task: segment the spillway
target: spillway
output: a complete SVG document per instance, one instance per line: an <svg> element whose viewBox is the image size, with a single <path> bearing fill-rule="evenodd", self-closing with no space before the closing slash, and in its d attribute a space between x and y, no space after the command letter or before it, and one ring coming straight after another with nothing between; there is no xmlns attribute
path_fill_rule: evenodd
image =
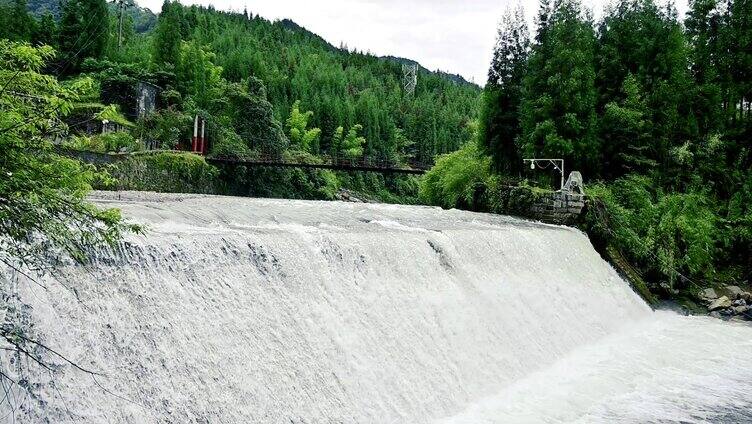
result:
<svg viewBox="0 0 752 424"><path fill-rule="evenodd" d="M8 416L17 422L136 423L465 423L752 422L752 326L651 310L595 251L586 236L577 230L499 216L425 207L134 193L98 193L93 199L102 206L120 208L129 220L147 225L146 235L130 235L116 250L99 253L88 266L61 265L45 282L47 289L18 281L19 301L28 307L35 332L46 343L82 367L103 375L90 375L51 355L48 359L60 365L51 371L28 366L33 396L19 396Z"/></svg>

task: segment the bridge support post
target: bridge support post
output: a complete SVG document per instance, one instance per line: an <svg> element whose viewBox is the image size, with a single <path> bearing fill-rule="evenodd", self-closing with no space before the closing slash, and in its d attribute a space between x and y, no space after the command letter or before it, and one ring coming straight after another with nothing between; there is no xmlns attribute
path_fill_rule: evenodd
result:
<svg viewBox="0 0 752 424"><path fill-rule="evenodd" d="M198 115L196 115L194 119L194 126L193 131L192 144L191 151L193 152L197 152L198 142Z"/></svg>
<svg viewBox="0 0 752 424"><path fill-rule="evenodd" d="M206 123L205 119L201 118L201 131L199 141L200 144L199 151L204 156L207 152L206 153L205 134L205 123Z"/></svg>

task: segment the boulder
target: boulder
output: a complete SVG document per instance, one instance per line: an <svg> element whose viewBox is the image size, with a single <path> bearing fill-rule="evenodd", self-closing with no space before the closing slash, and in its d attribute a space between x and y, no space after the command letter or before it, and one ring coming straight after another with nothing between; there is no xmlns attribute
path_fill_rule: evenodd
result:
<svg viewBox="0 0 752 424"><path fill-rule="evenodd" d="M747 302L742 298L735 300L732 302L732 306L746 306L747 304Z"/></svg>
<svg viewBox="0 0 752 424"><path fill-rule="evenodd" d="M744 293L739 286L725 286L726 289L729 294L730 299L737 299Z"/></svg>
<svg viewBox="0 0 752 424"><path fill-rule="evenodd" d="M721 296L721 297L712 302L708 307L708 310L712 312L713 311L729 308L733 305L730 299L726 296Z"/></svg>
<svg viewBox="0 0 752 424"><path fill-rule="evenodd" d="M749 313L752 308L748 306L737 306L733 308L734 313L737 315L745 315Z"/></svg>
<svg viewBox="0 0 752 424"><path fill-rule="evenodd" d="M700 292L699 296L704 299L709 300L714 300L718 298L717 294L713 288L706 288Z"/></svg>
<svg viewBox="0 0 752 424"><path fill-rule="evenodd" d="M752 304L752 293L748 292L744 292L741 294L741 298L745 300L747 303L748 304Z"/></svg>

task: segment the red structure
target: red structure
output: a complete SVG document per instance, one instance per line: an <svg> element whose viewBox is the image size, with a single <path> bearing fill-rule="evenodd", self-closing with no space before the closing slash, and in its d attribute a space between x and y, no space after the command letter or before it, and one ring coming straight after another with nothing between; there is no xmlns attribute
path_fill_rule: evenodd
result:
<svg viewBox="0 0 752 424"><path fill-rule="evenodd" d="M205 137L205 126L206 122L204 118L200 118L197 114L194 120L194 125L192 141L192 152L204 155L207 153L206 151L208 147Z"/></svg>

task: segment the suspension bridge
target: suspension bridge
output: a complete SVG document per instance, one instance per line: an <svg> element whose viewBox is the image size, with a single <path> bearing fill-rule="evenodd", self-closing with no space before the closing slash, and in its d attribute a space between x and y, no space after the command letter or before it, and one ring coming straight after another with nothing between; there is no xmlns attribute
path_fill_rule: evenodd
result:
<svg viewBox="0 0 752 424"><path fill-rule="evenodd" d="M409 174L418 175L423 174L429 169L431 165L415 162L410 162L406 164L396 163L395 161L381 160L365 157L356 159L327 156L319 156L303 158L293 158L276 155L257 155L249 158L242 158L215 156L204 156L206 162L216 166L235 167L245 166L250 168L257 167L283 168L326 169L344 171L374 172L386 174ZM202 155L198 153L179 150L152 150L130 153L105 153L62 148L56 148L57 152L62 155L78 159L84 162L95 164L103 164L114 163L142 155L153 155L163 153L177 153Z"/></svg>
<svg viewBox="0 0 752 424"><path fill-rule="evenodd" d="M365 157L355 159L326 156L316 156L316 161L262 155L252 158L210 157L206 157L206 162L214 165L260 167L298 168L319 169L324 169L348 171L377 172L387 174L413 174L417 175L425 173L430 167L430 165L414 162L406 164L400 164L393 161L379 160Z"/></svg>

